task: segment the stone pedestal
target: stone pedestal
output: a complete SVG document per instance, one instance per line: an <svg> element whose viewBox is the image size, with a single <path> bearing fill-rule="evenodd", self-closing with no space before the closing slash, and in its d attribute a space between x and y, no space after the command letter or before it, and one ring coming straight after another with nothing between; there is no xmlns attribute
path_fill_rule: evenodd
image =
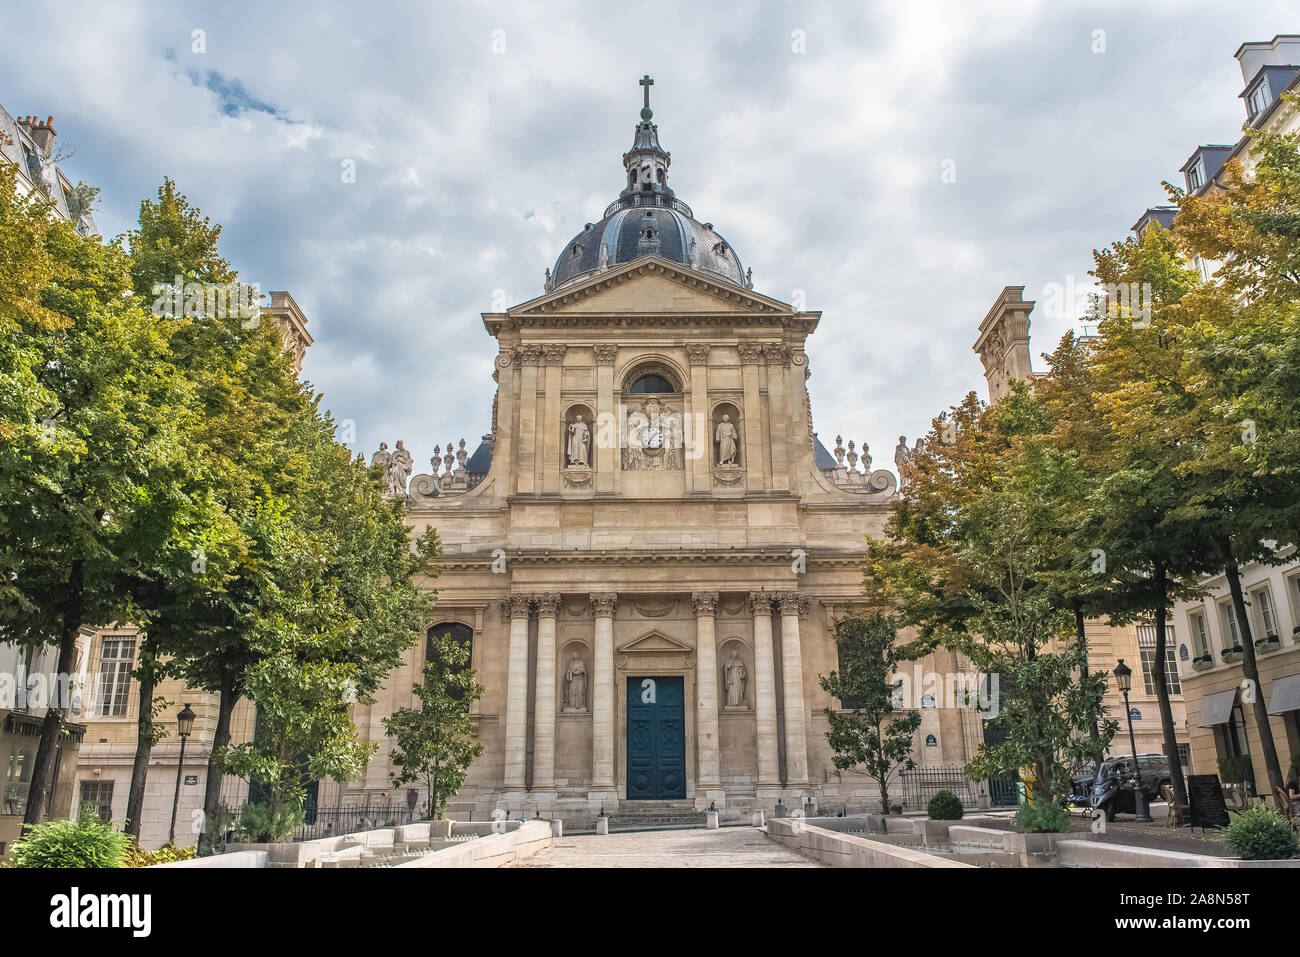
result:
<svg viewBox="0 0 1300 957"><path fill-rule="evenodd" d="M708 811L706 814L706 829L719 829L719 812L715 811Z"/></svg>
<svg viewBox="0 0 1300 957"><path fill-rule="evenodd" d="M555 838L559 838L563 836L563 820L557 818L550 821L552 836Z"/></svg>
<svg viewBox="0 0 1300 957"><path fill-rule="evenodd" d="M596 823L596 835L608 835L609 831L609 819L606 817L598 817Z"/></svg>

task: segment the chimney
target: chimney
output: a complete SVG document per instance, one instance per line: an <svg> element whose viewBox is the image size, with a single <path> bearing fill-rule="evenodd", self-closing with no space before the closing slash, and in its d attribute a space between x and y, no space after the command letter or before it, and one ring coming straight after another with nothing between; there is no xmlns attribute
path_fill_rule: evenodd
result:
<svg viewBox="0 0 1300 957"><path fill-rule="evenodd" d="M24 116L19 121L19 125L32 139L45 156L49 156L52 151L54 138L57 134L53 126L53 116L48 117L45 121L40 121L34 116Z"/></svg>

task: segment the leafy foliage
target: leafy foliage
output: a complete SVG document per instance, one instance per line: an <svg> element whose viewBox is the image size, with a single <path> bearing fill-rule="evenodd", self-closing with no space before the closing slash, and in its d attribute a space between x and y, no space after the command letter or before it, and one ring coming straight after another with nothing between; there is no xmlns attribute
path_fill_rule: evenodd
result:
<svg viewBox="0 0 1300 957"><path fill-rule="evenodd" d="M1014 826L1020 833L1065 833L1069 831L1071 818L1068 810L1057 802L1039 799L1032 803L1026 802L1021 803L1014 818Z"/></svg>
<svg viewBox="0 0 1300 957"><path fill-rule="evenodd" d="M904 650L897 645L897 622L894 618L878 615L869 618L850 616L836 622L833 637L840 651L840 668L818 678L823 689L843 704L846 710L824 709L830 727L826 734L835 768L862 773L878 782L882 813L889 812L889 781L902 770L916 767L911 756L914 736L921 723L921 712L896 709L895 700L902 682L894 678L899 662L906 659Z"/></svg>
<svg viewBox="0 0 1300 957"><path fill-rule="evenodd" d="M393 787L415 783L423 784L426 794L424 814L430 821L441 818L451 797L459 792L471 762L483 752L483 746L471 740L470 704L482 696L485 690L476 680L474 671L468 668L470 649L446 635L431 636L422 682L414 686L414 694L420 699L421 707L398 709L384 721L386 731L396 744L390 753L392 763L398 770L392 773Z"/></svg>
<svg viewBox="0 0 1300 957"><path fill-rule="evenodd" d="M960 799L952 792L947 790L941 790L934 795L928 803L927 810L929 818L933 820L961 820L964 812Z"/></svg>
<svg viewBox="0 0 1300 957"><path fill-rule="evenodd" d="M128 836L114 829L113 824L101 822L94 808L87 805L82 808L77 820L52 820L31 826L13 847L8 866L24 868L117 868L125 866L128 853L133 844Z"/></svg>
<svg viewBox="0 0 1300 957"><path fill-rule="evenodd" d="M1238 858L1246 860L1290 860L1300 855L1295 826L1276 808L1269 805L1257 805L1234 815L1224 833L1224 843Z"/></svg>

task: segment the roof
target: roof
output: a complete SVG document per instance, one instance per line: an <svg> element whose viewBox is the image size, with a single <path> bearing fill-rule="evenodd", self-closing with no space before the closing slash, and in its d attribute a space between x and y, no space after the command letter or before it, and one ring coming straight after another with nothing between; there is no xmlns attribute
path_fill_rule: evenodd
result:
<svg viewBox="0 0 1300 957"><path fill-rule="evenodd" d="M813 448L815 465L819 470L823 469L836 468L838 464L832 453L826 449L814 432L813 438L814 442Z"/></svg>

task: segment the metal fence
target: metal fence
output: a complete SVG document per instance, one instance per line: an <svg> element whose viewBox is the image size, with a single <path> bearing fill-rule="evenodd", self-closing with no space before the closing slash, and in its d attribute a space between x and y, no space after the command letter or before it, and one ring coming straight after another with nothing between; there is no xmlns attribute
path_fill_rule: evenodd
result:
<svg viewBox="0 0 1300 957"><path fill-rule="evenodd" d="M320 839L355 832L414 823L420 818L420 810L408 808L406 804L374 804L367 806L317 807L309 803L305 808L303 823L294 828L290 840L295 842ZM243 806L231 807L222 805L220 812L224 827L223 836L225 843L239 839L238 828Z"/></svg>
<svg viewBox="0 0 1300 957"><path fill-rule="evenodd" d="M956 795L966 807L977 806L979 798L978 784L967 778L962 768L929 767L901 771L900 775L904 804L908 810L925 809L933 795L946 789Z"/></svg>

